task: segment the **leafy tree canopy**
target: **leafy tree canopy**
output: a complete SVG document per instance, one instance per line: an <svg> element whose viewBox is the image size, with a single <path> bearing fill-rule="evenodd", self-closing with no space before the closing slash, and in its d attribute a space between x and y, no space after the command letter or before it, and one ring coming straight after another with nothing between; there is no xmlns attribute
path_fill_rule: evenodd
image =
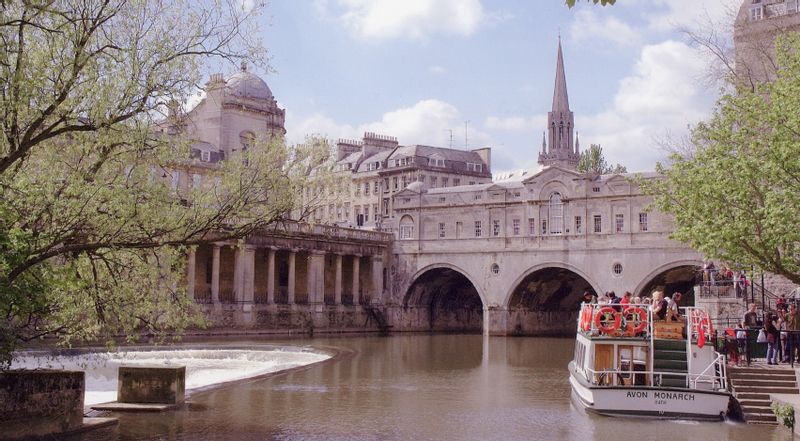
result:
<svg viewBox="0 0 800 441"><path fill-rule="evenodd" d="M578 171L585 173L599 174L622 173L627 173L627 168L619 164L612 166L609 165L606 160L603 153L602 148L599 144L591 144L590 148L583 151L578 164Z"/></svg>
<svg viewBox="0 0 800 441"><path fill-rule="evenodd" d="M712 118L693 129L692 139L695 149L692 155L673 154L669 167L659 164L658 170L665 178L644 184L644 189L655 197L655 207L675 217L674 238L686 243L708 256L733 263L756 264L762 269L785 276L795 283L800 283L800 163L800 59L800 37L796 34L789 34L777 39L778 78L772 83L761 84L754 92L745 88L722 97Z"/></svg>
<svg viewBox="0 0 800 441"><path fill-rule="evenodd" d="M210 62L249 60L265 66L263 48L250 39L255 10L243 9L240 0L201 2L190 0L65 0L56 2L4 2L0 9L0 119L4 131L0 141L0 315L0 367L7 365L16 346L44 336L56 336L66 343L76 339L109 341L116 335L136 336L144 333L162 335L204 323L202 316L187 297L181 283L187 248L218 240L237 240L277 222L294 210L303 186L325 185L326 173L308 173L312 167L325 171L330 149L324 141L291 148L278 139L256 138L252 149L214 166L200 186L171 186L172 175L187 168L191 141L181 135L181 120L165 116L167 104L181 102L198 88L201 74Z"/></svg>

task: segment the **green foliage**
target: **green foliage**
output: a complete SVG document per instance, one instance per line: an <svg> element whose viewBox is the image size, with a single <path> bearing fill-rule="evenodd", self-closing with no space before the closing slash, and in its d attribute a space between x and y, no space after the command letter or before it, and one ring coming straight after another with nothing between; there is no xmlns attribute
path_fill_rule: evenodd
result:
<svg viewBox="0 0 800 441"><path fill-rule="evenodd" d="M780 423L789 429L793 429L795 422L795 416L794 407L790 404L779 404L773 401L770 407Z"/></svg>
<svg viewBox="0 0 800 441"><path fill-rule="evenodd" d="M627 173L627 169L623 165L617 164L613 167L608 164L604 156L601 145L596 144L592 144L590 148L581 152L581 156L577 167L579 172L583 173L602 174L606 174L615 173L619 174L623 173Z"/></svg>
<svg viewBox="0 0 800 441"><path fill-rule="evenodd" d="M604 6L608 5L612 5L615 4L616 0L586 0L593 3L595 4L595 5L599 3ZM566 5L571 8L575 6L576 0L565 0Z"/></svg>
<svg viewBox="0 0 800 441"><path fill-rule="evenodd" d="M796 283L800 283L800 229L797 222L800 217L800 85L800 36L791 34L778 40L777 51L779 73L776 82L760 85L756 92L742 89L721 99L712 118L694 129L692 136L694 151L691 155L672 155L670 167L660 165L656 168L665 178L644 184L644 190L655 197L655 207L675 217L674 239L684 242L710 257L733 263L755 264L764 270L783 275Z"/></svg>
<svg viewBox="0 0 800 441"><path fill-rule="evenodd" d="M183 288L186 249L214 241L235 241L287 217L295 209L304 186L331 184L329 144L321 140L290 148L280 139L256 138L246 152L204 169L207 175L200 186L170 186L173 173L189 171L189 140L180 132L185 122L179 117L163 117L165 104L193 93L203 66L211 58L234 61L247 57L261 63L263 52L257 42L248 40L252 12L241 8L241 3L147 0L98 2L68 1L56 2L11 2L0 8L0 85L0 118L4 136L0 137L0 315L0 368L9 364L15 346L47 336L56 336L63 345L76 340L110 341L121 335L132 340L143 334L163 337L204 323L203 317Z"/></svg>

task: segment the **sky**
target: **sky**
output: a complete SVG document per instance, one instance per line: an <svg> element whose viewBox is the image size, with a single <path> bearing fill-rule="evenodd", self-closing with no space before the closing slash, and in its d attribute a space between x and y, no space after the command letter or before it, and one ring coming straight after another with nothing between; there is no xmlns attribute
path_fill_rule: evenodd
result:
<svg viewBox="0 0 800 441"><path fill-rule="evenodd" d="M662 140L686 136L688 127L711 115L719 89L705 80L709 60L697 49L690 46L680 27L702 28L708 20L726 22L736 0L620 0L612 7L594 6L583 0L571 10L560 0L269 0L260 18L260 34L270 56L271 72L256 71L266 80L281 107L287 110L286 126L289 142L302 142L307 135L360 139L365 130L397 137L401 145L420 144L459 148L492 147L492 171L497 172L536 168L548 111L552 104L557 44L561 37L570 102L582 148L599 143L610 163L621 163L631 171L654 170L656 162L666 158Z"/></svg>

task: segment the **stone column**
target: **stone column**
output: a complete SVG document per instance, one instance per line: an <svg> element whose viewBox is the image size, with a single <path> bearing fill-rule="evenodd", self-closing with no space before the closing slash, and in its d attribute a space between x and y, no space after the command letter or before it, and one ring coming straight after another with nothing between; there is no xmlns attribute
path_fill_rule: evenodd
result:
<svg viewBox="0 0 800 441"><path fill-rule="evenodd" d="M211 287L212 302L216 308L220 306L219 294L220 278L220 256L221 246L214 244L213 247L212 268Z"/></svg>
<svg viewBox="0 0 800 441"><path fill-rule="evenodd" d="M309 254L309 258L307 268L308 272L307 277L307 284L309 304L320 304L324 303L324 273L325 253L321 251L311 251Z"/></svg>
<svg viewBox="0 0 800 441"><path fill-rule="evenodd" d="M238 302L242 299L243 283L242 271L243 267L242 262L242 252L241 248L237 247L234 250L234 281L233 279L234 302Z"/></svg>
<svg viewBox="0 0 800 441"><path fill-rule="evenodd" d="M254 301L254 284L255 276L254 272L255 268L255 248L246 247L242 252L240 263L242 263L242 296L241 301L252 304Z"/></svg>
<svg viewBox="0 0 800 441"><path fill-rule="evenodd" d="M353 304L357 306L360 302L360 265L360 255L354 255L353 258Z"/></svg>
<svg viewBox="0 0 800 441"><path fill-rule="evenodd" d="M287 303L291 305L295 304L295 273L296 267L295 263L296 255L296 250L290 250L288 258L288 279L287 290L288 298Z"/></svg>
<svg viewBox="0 0 800 441"><path fill-rule="evenodd" d="M187 268L187 295L190 299L195 300L196 269L196 250L192 248L188 251Z"/></svg>
<svg viewBox="0 0 800 441"><path fill-rule="evenodd" d="M342 283L343 279L342 270L342 264L343 256L340 254L336 254L335 259L335 266L336 264L335 273L334 300L334 305L341 305L342 293Z"/></svg>
<svg viewBox="0 0 800 441"><path fill-rule="evenodd" d="M267 269L268 273L267 280L267 304L275 304L275 259L276 251L273 247L268 250Z"/></svg>
<svg viewBox="0 0 800 441"><path fill-rule="evenodd" d="M372 296L371 303L381 303L383 300L383 256L378 255L371 258L372 268Z"/></svg>

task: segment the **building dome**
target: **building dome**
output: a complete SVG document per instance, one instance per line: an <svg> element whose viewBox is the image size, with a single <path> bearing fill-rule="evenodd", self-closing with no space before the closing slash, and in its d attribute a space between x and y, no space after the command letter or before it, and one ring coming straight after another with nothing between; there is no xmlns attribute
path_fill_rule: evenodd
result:
<svg viewBox="0 0 800 441"><path fill-rule="evenodd" d="M240 71L230 76L226 81L226 90L227 94L243 98L266 100L273 100L273 95L270 89L262 79L253 73L247 71L247 66L243 63Z"/></svg>

